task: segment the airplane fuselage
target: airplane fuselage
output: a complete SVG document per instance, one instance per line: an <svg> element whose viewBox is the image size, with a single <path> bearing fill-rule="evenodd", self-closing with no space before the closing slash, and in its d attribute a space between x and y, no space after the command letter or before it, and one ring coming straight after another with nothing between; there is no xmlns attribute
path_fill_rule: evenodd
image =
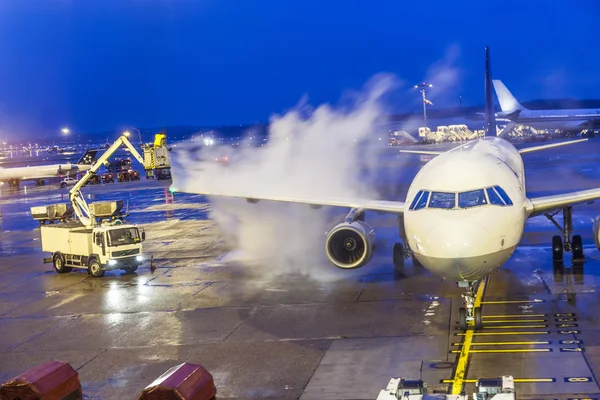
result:
<svg viewBox="0 0 600 400"><path fill-rule="evenodd" d="M588 121L596 119L600 119L600 110L594 109L574 109L552 110L531 110L526 109L510 112L501 112L496 114L500 118L506 118L511 121L536 128L545 129L567 129L583 128Z"/></svg>
<svg viewBox="0 0 600 400"><path fill-rule="evenodd" d="M523 160L516 148L508 142L500 138L483 138L437 156L423 167L414 179L407 194L407 208L404 215L404 229L408 243L417 260L430 271L447 279L457 281L474 281L479 280L503 265L511 256L522 237L526 220L528 200L526 196Z"/></svg>
<svg viewBox="0 0 600 400"><path fill-rule="evenodd" d="M36 166L20 167L0 169L0 182L4 182L43 179L66 176L71 176L81 172L84 172L90 169L91 165L81 164L72 164L68 163L66 164L44 165Z"/></svg>

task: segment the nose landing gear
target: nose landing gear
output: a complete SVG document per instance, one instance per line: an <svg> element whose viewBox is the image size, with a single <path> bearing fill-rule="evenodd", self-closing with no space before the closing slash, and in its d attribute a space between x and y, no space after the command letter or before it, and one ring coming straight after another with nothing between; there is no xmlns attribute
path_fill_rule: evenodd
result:
<svg viewBox="0 0 600 400"><path fill-rule="evenodd" d="M464 287L466 292L462 295L465 307L459 308L459 329L463 331L467 330L468 326L472 323L475 330L481 330L483 327L481 307L475 307L475 298L476 296L474 288L478 282L461 281L463 282L458 282L459 287Z"/></svg>

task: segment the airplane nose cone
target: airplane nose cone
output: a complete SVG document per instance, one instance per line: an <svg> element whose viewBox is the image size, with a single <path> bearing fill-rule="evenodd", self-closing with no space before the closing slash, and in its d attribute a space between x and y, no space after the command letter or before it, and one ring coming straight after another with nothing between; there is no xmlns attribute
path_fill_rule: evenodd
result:
<svg viewBox="0 0 600 400"><path fill-rule="evenodd" d="M427 232L426 241L427 247L423 253L435 257L452 257L457 258L472 257L486 252L485 245L488 239L488 232L481 224L470 222L453 222L449 223L439 223Z"/></svg>
<svg viewBox="0 0 600 400"><path fill-rule="evenodd" d="M497 266L495 261L490 264L489 256L490 250L489 246L491 237L489 233L482 225L472 222L453 221L440 223L428 231L423 238L417 238L417 245L414 252L417 259L430 271L445 278L458 281L463 280L475 280L480 278L491 271L493 266Z"/></svg>

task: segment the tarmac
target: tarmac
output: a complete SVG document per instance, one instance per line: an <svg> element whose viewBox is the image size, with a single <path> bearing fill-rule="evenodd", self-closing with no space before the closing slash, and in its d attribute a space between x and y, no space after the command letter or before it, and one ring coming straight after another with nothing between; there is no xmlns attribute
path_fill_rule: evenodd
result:
<svg viewBox="0 0 600 400"><path fill-rule="evenodd" d="M574 207L575 231L584 237L586 263L582 266L572 266L568 255L563 266L552 265L549 239L557 232L543 216L530 220L521 244L508 263L482 284L479 299L483 307L484 329L473 334L468 354L461 354L466 336L457 329L458 308L462 305L461 292L453 283L444 281L408 261L404 269L395 272L391 264L391 250L397 230L395 217L366 214L379 237L376 254L368 266L334 279L290 273L266 274L262 268L251 268L228 256L236 251L209 217L210 206L202 196L168 193L168 182L143 181L85 187L93 200L129 199L130 219L146 228L145 253L155 255L157 269L152 273L146 265L133 274L115 270L95 279L82 270L60 275L42 261L37 224L28 213L30 206L67 201L67 190L51 186L1 192L0 271L0 383L48 360L66 360L77 370L87 399L135 399L141 390L169 368L185 361L204 365L214 376L219 399L375 399L391 378L422 379L439 389L448 391L459 378L463 380L469 393L474 390L473 380L512 374L517 380L518 398L541 399L600 398L596 374L600 372L600 299L597 293L600 282L600 253L593 243L591 220L598 212L597 204ZM530 195L600 186L599 141L524 157ZM464 377L457 376L457 364L466 355ZM410 155L416 167L424 159ZM404 191L408 179L395 188ZM326 264L315 269L336 269Z"/></svg>

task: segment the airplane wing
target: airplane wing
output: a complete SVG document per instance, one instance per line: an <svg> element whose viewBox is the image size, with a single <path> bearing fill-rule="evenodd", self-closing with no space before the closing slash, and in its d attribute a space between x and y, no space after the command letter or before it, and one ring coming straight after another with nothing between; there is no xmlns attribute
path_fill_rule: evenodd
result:
<svg viewBox="0 0 600 400"><path fill-rule="evenodd" d="M596 188L592 189L573 192L540 197L536 198L530 198L530 203L527 208L530 217L542 214L546 212L560 209L582 203L590 203L600 198L600 188Z"/></svg>
<svg viewBox="0 0 600 400"><path fill-rule="evenodd" d="M519 149L519 153L521 154L538 151L561 146L573 144L578 143L589 140L587 139L580 139L576 140L568 141L565 142L555 143L537 146L535 146Z"/></svg>
<svg viewBox="0 0 600 400"><path fill-rule="evenodd" d="M262 196L258 197L254 196L237 194L199 193L206 196L215 196L246 199L248 203L256 203L260 201L267 201L291 203L304 204L309 205L315 208L319 208L323 206L329 206L351 208L362 208L366 210L395 214L403 214L405 207L405 202L374 200L358 200L336 199L305 199L288 197L266 196ZM175 187L171 186L173 191L178 191Z"/></svg>

